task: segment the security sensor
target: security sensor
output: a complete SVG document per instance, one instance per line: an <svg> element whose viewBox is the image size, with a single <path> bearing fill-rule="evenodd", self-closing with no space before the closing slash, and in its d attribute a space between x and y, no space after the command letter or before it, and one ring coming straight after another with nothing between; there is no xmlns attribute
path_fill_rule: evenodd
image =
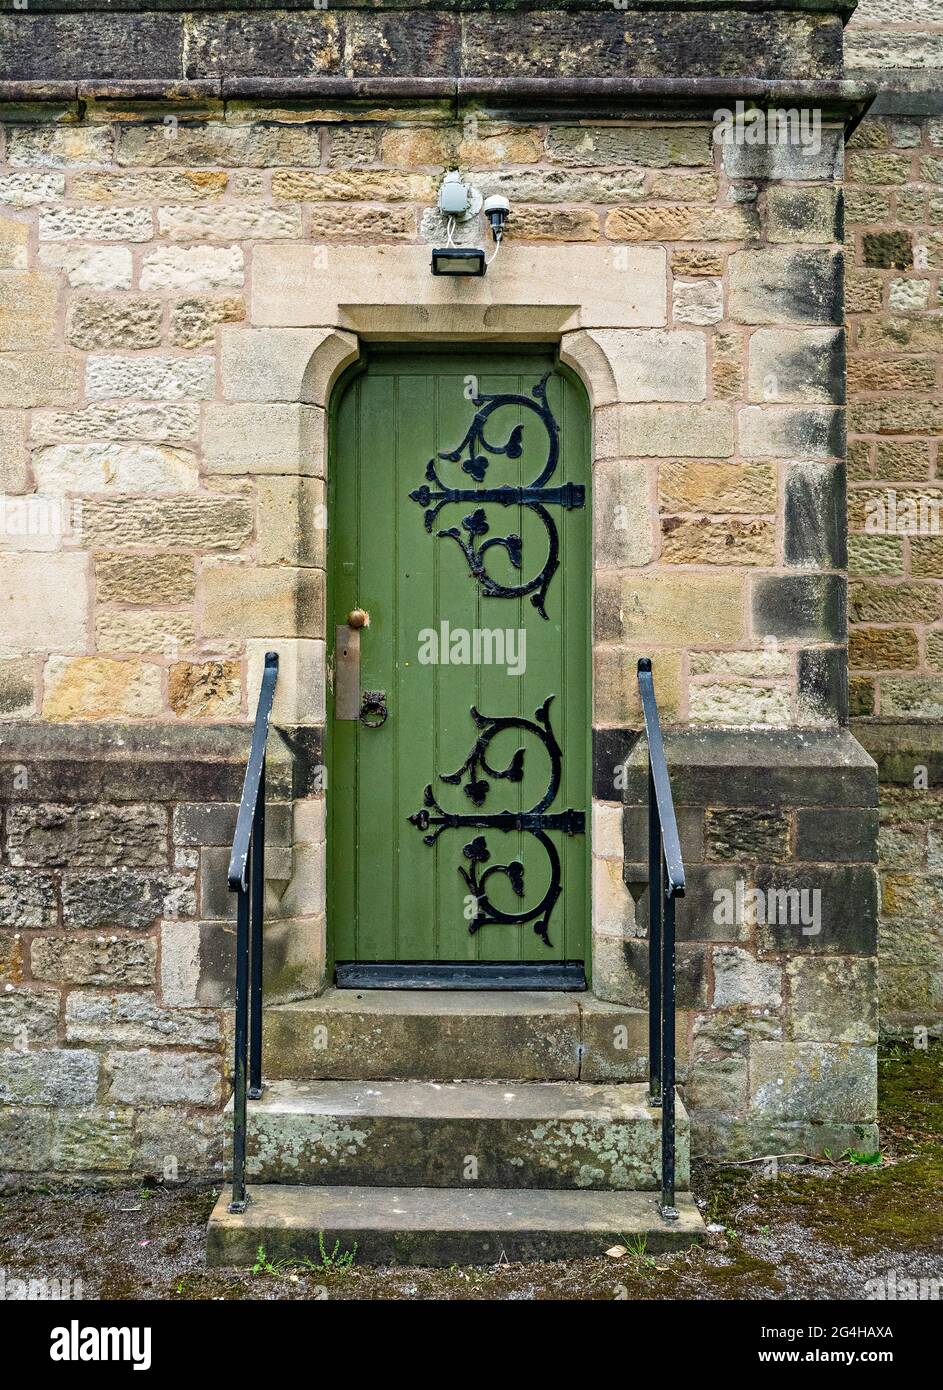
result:
<svg viewBox="0 0 943 1390"><path fill-rule="evenodd" d="M458 171L452 170L445 175L439 188L437 202L439 213L447 220L448 240L445 246L432 248L432 275L456 277L477 277L483 275L489 262L483 249L473 246L456 246L453 235L457 221L469 225L482 211L482 196L480 191L466 184ZM484 204L493 232L495 241L499 245L509 206L507 199L496 194Z"/></svg>
<svg viewBox="0 0 943 1390"><path fill-rule="evenodd" d="M445 175L438 193L438 207L443 216L456 218L463 217L468 211L470 199L468 186L463 181L458 171L452 170Z"/></svg>
<svg viewBox="0 0 943 1390"><path fill-rule="evenodd" d="M485 199L483 206L483 210L491 226L493 237L496 242L501 240L510 209L510 202L504 195L494 194Z"/></svg>

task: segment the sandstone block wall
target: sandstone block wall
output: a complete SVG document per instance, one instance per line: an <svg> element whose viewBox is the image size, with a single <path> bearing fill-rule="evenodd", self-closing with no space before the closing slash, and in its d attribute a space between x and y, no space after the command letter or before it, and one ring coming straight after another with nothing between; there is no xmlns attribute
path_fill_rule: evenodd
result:
<svg viewBox="0 0 943 1390"><path fill-rule="evenodd" d="M766 1153L870 1151L877 1147L876 1081L878 1017L877 777L873 762L848 733L763 734L688 731L668 735L667 748L686 874L686 894L677 902L678 1040L686 1107L691 1115L694 1151L745 1157ZM648 980L647 751L643 744L628 759L624 818L625 882L638 904L633 924L620 935L611 934L596 953L594 985L605 997L644 1007Z"/></svg>
<svg viewBox="0 0 943 1390"><path fill-rule="evenodd" d="M235 961L233 909L225 876L249 740L203 730L158 744L139 726L111 726L106 737L86 728L50 737L38 728L32 740L0 748L0 773L4 786L0 874L0 1185L28 1184L39 1172L64 1184L141 1178L180 1183L222 1174L222 1109L231 1089L231 1011ZM292 773L287 751L276 736L270 746L266 865L265 993L271 1002L302 996L317 987L324 950L323 879L318 872L323 834L323 799L291 801Z"/></svg>
<svg viewBox="0 0 943 1390"><path fill-rule="evenodd" d="M326 122L314 112L253 112L230 102L210 121L75 108L58 122L7 125L0 169L0 436L8 519L0 553L0 576L10 597L0 621L0 691L5 718L241 721L249 711L249 680L268 641L306 673L287 723L323 721L324 606L324 402L303 397L284 361L312 348L291 326L337 325L342 299L389 298L388 281L414 278L418 295L446 294L427 273L427 248L445 234L434 211L435 186L453 161L485 192L507 190L515 200L506 249L486 281L491 302L527 303L566 266L578 309L568 326L590 335L581 352L607 364L590 386L594 399L597 576L595 640L596 725L625 728L635 718L634 660L653 650L665 717L696 723L814 725L844 717L843 395L841 133L829 128L815 157L714 145L710 124L436 122L407 111L401 121ZM514 332L546 332L537 315L521 314Z"/></svg>

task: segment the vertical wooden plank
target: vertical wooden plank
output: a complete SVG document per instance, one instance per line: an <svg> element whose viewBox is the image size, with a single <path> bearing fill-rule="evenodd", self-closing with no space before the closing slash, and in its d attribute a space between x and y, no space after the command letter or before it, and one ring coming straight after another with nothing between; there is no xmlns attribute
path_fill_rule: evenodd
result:
<svg viewBox="0 0 943 1390"><path fill-rule="evenodd" d="M395 712L399 742L399 789L396 821L398 841L397 867L399 911L397 957L404 960L434 960L436 948L435 850L425 845L421 831L409 823L409 817L422 808L424 787L433 780L436 714L435 669L419 660L428 645L427 636L435 624L435 571L436 541L424 528L424 509L408 495L423 484L426 465L434 449L434 418L435 374L429 370L434 364L420 362L405 368L397 377L397 439L395 501L391 519L396 529L399 558L398 568L396 705Z"/></svg>

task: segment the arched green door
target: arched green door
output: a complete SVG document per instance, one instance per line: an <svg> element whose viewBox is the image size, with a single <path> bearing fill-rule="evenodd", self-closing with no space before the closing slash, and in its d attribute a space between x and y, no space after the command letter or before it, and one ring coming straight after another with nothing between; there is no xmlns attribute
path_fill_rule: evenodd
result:
<svg viewBox="0 0 943 1390"><path fill-rule="evenodd" d="M329 631L331 682L327 735L329 750L329 948L336 962L588 962L590 682L588 673L590 556L589 417L584 391L547 348L502 350L475 346L462 350L371 350L357 374L339 387L332 410L329 523Z"/></svg>

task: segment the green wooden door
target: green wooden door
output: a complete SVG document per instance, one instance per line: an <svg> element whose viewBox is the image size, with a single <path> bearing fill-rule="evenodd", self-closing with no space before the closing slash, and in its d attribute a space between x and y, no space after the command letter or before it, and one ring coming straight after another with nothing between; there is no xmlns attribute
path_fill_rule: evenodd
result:
<svg viewBox="0 0 943 1390"><path fill-rule="evenodd" d="M331 689L329 704L329 949L335 962L544 962L588 960L589 652L589 417L583 389L547 349L470 347L464 351L372 350L359 373L338 389L333 406L329 509ZM358 608L370 619L358 632L361 692L383 692L386 710L365 709L364 722L351 716L348 615Z"/></svg>

